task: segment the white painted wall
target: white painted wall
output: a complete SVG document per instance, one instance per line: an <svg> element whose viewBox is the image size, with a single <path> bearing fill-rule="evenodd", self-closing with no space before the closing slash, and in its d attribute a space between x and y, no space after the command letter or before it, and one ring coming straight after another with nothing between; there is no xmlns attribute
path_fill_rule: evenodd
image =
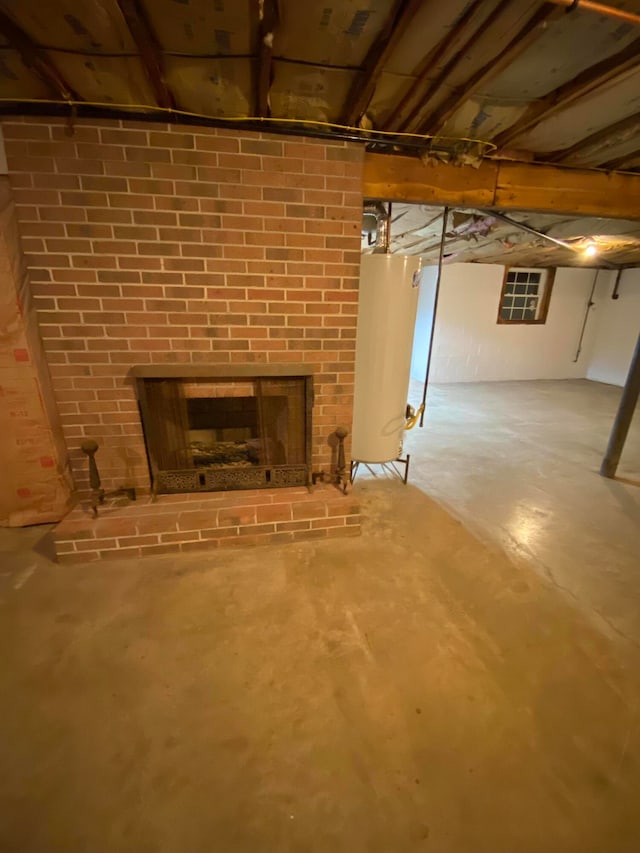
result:
<svg viewBox="0 0 640 853"><path fill-rule="evenodd" d="M411 378L424 381L429 343L433 321L433 310L437 272L437 266L422 267L421 273L417 314L414 336L411 369Z"/></svg>
<svg viewBox="0 0 640 853"><path fill-rule="evenodd" d="M443 267L430 377L431 381L440 383L531 379L585 378L595 335L594 308L591 313L579 361L574 362L583 320L595 274L594 270L561 268L557 271L546 323L539 325L509 325L496 323L504 271L504 266L480 264L453 264ZM432 313L435 271L430 276L425 274L423 281L427 284L420 296L411 375L421 380L426 364L426 346Z"/></svg>
<svg viewBox="0 0 640 853"><path fill-rule="evenodd" d="M630 269L623 272L620 280L617 300L610 299L616 275L609 272L598 284L595 296L595 305L592 311L595 322L595 333L590 361L587 372L587 378L602 382L622 386L625 381L631 358L640 330L640 269Z"/></svg>

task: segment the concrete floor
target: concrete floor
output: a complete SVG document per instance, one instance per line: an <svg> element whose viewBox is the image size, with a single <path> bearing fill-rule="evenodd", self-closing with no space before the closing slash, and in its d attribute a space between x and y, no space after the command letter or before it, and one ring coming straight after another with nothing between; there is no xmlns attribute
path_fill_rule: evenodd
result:
<svg viewBox="0 0 640 853"><path fill-rule="evenodd" d="M420 489L452 511L469 528L503 548L513 558L523 559L567 594L599 627L625 636L640 647L640 411L633 422L615 481L600 477L598 473L622 389L584 380L568 381L504 382L434 386L430 388L424 429L410 431L405 449L413 454L411 479ZM422 383L411 383L411 401L419 404L422 394Z"/></svg>
<svg viewBox="0 0 640 853"><path fill-rule="evenodd" d="M171 853L256 851L374 853L637 853L640 827L640 678L637 613L640 560L637 484L604 482L595 474L619 390L582 382L546 382L434 388L428 428L408 436L413 463L410 486L381 475L358 478L367 523L361 540L63 567L49 563L42 529L0 532L0 643L3 649L0 685L0 849L14 852ZM638 482L638 423L621 474Z"/></svg>

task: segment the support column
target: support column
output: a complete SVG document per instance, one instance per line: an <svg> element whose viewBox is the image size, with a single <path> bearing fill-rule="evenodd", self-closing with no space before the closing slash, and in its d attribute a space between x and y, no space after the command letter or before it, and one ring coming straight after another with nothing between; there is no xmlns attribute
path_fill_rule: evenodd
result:
<svg viewBox="0 0 640 853"><path fill-rule="evenodd" d="M632 421L638 399L640 395L640 335L639 335L623 391L618 410L610 436L606 452L601 465L600 474L605 477L614 478L624 446L627 434Z"/></svg>

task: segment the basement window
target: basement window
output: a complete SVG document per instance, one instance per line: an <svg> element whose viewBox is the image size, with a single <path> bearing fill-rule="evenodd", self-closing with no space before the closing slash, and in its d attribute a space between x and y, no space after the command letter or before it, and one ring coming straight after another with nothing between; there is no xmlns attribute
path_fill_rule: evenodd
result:
<svg viewBox="0 0 640 853"><path fill-rule="evenodd" d="M546 321L555 273L554 269L506 268L500 300L497 322L501 324L542 324Z"/></svg>

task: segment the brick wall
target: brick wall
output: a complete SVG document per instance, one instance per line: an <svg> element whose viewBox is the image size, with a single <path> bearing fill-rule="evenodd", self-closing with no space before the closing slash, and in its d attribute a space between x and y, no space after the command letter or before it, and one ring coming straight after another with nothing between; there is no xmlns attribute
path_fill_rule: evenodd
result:
<svg viewBox="0 0 640 853"><path fill-rule="evenodd" d="M65 121L29 119L2 121L10 174L42 337L76 481L81 490L86 487L86 461L78 447L84 437L96 438L101 446L98 457L104 487L148 486L148 474L137 404L128 369L135 364L213 363L217 364L306 362L314 365L316 389L313 446L313 471L328 470L331 451L326 439L339 423L351 424L357 291L360 247L362 149L355 145L223 130L101 120L79 120L70 136Z"/></svg>

